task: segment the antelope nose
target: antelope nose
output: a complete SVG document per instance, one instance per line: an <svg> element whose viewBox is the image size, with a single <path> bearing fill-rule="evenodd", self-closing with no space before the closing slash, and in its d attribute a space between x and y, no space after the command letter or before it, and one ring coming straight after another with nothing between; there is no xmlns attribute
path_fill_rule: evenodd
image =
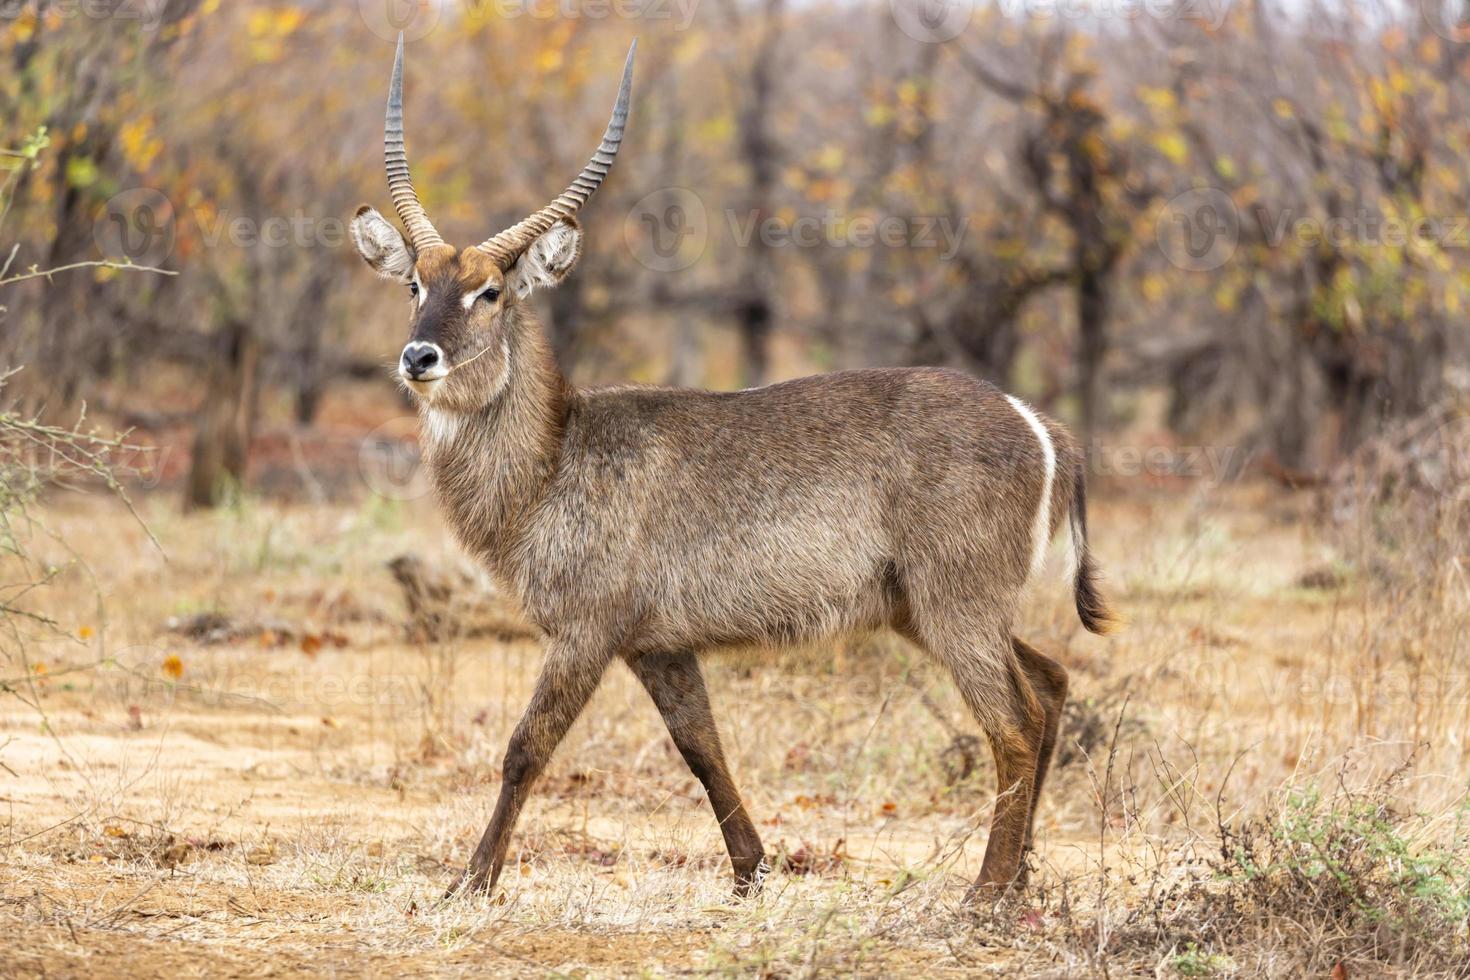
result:
<svg viewBox="0 0 1470 980"><path fill-rule="evenodd" d="M426 343L414 343L405 347L402 356L402 365L405 372L413 379L419 379L428 374L438 374L436 370L440 365L441 356L439 348L435 345Z"/></svg>

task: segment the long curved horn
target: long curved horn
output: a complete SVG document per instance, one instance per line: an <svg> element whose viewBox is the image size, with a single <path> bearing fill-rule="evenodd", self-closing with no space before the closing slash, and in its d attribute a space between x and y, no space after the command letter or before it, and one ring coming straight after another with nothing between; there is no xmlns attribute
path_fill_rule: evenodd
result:
<svg viewBox="0 0 1470 980"><path fill-rule="evenodd" d="M402 32L399 33L386 116L384 142L385 166L391 196L398 214L407 231L412 249L421 254L426 248L445 244L419 201L411 179L404 146L402 86L404 41Z"/></svg>
<svg viewBox="0 0 1470 980"><path fill-rule="evenodd" d="M637 44L635 38L628 52L617 98L612 115L599 146L589 162L569 187L550 204L478 246L492 257L502 269L506 268L538 237L559 220L573 216L584 206L606 177L617 154L626 127L632 82L632 73Z"/></svg>

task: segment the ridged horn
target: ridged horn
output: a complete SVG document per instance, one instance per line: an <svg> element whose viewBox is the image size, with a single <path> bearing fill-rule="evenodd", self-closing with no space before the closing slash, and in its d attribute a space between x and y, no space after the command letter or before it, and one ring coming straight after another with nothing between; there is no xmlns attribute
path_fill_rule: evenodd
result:
<svg viewBox="0 0 1470 980"><path fill-rule="evenodd" d="M587 202L609 173L623 137L628 115L634 62L637 44L635 38L628 52L617 98L611 117L600 144L589 162L568 188L548 205L478 246L492 257L502 269L507 269L527 247L557 221L575 215Z"/></svg>
<svg viewBox="0 0 1470 980"><path fill-rule="evenodd" d="M414 189L407 161L404 143L402 88L404 39L401 31L398 40L387 108L384 137L385 168L394 205L400 218L408 233L410 243L416 253L421 254L426 248L443 245L444 241L432 224Z"/></svg>

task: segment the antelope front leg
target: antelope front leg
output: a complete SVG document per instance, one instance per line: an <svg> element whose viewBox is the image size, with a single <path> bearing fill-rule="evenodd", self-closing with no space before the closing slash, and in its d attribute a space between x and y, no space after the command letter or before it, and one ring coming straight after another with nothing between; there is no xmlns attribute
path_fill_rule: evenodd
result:
<svg viewBox="0 0 1470 980"><path fill-rule="evenodd" d="M503 782L494 814L463 876L451 891L492 891L501 873L510 836L534 780L540 775L555 750L598 686L611 656L555 638L549 644L546 660L531 700L508 745L503 764Z"/></svg>

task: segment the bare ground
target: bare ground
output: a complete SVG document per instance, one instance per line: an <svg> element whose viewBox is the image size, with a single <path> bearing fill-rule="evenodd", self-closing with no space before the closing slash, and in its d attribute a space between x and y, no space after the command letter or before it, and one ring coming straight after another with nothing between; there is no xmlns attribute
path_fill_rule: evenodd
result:
<svg viewBox="0 0 1470 980"><path fill-rule="evenodd" d="M1167 886L1190 875L1217 820L1274 806L1281 788L1351 772L1368 778L1417 753L1404 804L1448 820L1463 799L1467 736L1460 609L1439 620L1432 691L1400 633L1424 632L1365 583L1333 572L1341 558L1305 521L1309 502L1238 490L1227 495L1133 499L1098 505L1096 545L1131 629L1111 642L1081 633L1058 575L1037 588L1021 632L1074 670L1074 708L1040 817L1034 893L1019 907L973 915L959 908L965 886L978 869L994 789L988 757L968 779L953 779L951 737L973 729L945 678L899 641L879 636L786 656L731 655L709 665L711 691L735 772L778 867L759 900L733 901L721 842L706 804L635 682L618 667L564 745L522 819L505 885L494 898L438 899L489 818L503 744L532 686L541 653L535 641L412 642L385 561L408 547L435 558L454 553L428 502L309 508L251 505L224 515L177 517L162 500L144 511L165 552L103 498L59 498L45 516L85 560L44 601L70 638L43 638L4 667L13 697L0 704L0 844L6 850L0 888L0 975L272 976L311 973L368 975L757 973L1084 974L1105 970L1189 973L1188 950L1134 943L1132 925L1144 913L1168 917ZM259 627L214 646L168 631L166 623L207 610ZM1205 956L1206 972L1288 972L1294 960L1262 947Z"/></svg>

